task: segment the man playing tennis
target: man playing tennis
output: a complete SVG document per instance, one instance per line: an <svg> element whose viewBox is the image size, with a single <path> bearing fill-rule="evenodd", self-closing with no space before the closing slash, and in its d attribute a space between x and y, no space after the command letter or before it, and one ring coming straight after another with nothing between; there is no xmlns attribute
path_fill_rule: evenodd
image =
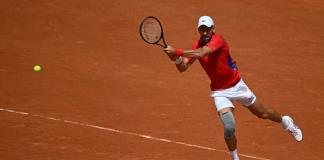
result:
<svg viewBox="0 0 324 160"><path fill-rule="evenodd" d="M200 35L200 39L194 43L191 50L176 49L171 46L167 46L164 50L170 58L171 60L175 62L177 68L181 73L187 70L191 64L198 60L203 68L205 70L211 81L210 88L211 86L211 96L213 97L215 105L219 114L219 116L224 128L224 138L233 160L239 160L237 149L237 141L235 135L235 120L232 112L234 108L232 101L236 101L238 102L250 110L256 116L263 119L268 119L277 123L281 123L284 128L290 132L297 141L301 141L303 137L300 129L289 116L282 116L277 112L262 105L262 104L244 82L239 72L235 61L231 57L229 53L229 47L221 35L214 34L215 25L211 17L207 16L201 16L198 21L198 31Z"/></svg>

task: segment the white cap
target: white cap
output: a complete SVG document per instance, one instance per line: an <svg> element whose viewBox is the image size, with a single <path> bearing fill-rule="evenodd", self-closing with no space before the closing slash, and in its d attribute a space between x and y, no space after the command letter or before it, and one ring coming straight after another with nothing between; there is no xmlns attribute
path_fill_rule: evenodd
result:
<svg viewBox="0 0 324 160"><path fill-rule="evenodd" d="M214 26L214 23L211 17L207 16L201 16L199 19L198 23L198 27L202 26L203 25L207 26L208 27Z"/></svg>

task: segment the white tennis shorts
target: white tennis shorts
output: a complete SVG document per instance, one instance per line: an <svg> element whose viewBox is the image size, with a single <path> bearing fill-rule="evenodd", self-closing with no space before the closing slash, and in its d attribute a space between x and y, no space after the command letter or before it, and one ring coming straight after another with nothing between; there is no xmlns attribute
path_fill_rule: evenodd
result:
<svg viewBox="0 0 324 160"><path fill-rule="evenodd" d="M217 111L220 111L222 109L227 108L229 107L234 108L233 101L236 101L243 105L247 107L251 105L256 101L256 97L253 93L244 82L242 79L235 85L236 86L227 89L214 91L211 92L211 97L213 97L215 105L217 109Z"/></svg>

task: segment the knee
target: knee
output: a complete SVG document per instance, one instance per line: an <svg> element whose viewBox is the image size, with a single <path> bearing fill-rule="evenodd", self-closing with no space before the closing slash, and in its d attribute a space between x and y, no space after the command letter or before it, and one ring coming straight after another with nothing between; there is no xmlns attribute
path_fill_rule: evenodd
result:
<svg viewBox="0 0 324 160"><path fill-rule="evenodd" d="M265 109L262 111L257 113L256 116L259 118L264 119L268 119L270 114L270 113L273 111L269 109Z"/></svg>
<svg viewBox="0 0 324 160"><path fill-rule="evenodd" d="M226 112L221 115L221 119L223 123L224 129L224 138L227 139L232 139L235 135L235 122L234 117L232 113L233 112Z"/></svg>
<svg viewBox="0 0 324 160"><path fill-rule="evenodd" d="M263 105L263 104L258 101L257 101L252 105L251 105L249 109L253 114L259 118L264 119L269 119L269 118L274 112L274 110L267 108L264 106Z"/></svg>
<svg viewBox="0 0 324 160"><path fill-rule="evenodd" d="M235 135L235 125L233 124L225 124L224 127L224 138L227 139L232 139Z"/></svg>

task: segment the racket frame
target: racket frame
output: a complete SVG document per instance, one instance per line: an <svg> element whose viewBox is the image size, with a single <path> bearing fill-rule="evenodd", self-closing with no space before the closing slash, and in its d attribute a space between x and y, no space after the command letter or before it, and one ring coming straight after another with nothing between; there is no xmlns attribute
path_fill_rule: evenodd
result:
<svg viewBox="0 0 324 160"><path fill-rule="evenodd" d="M164 38L163 29L161 22L158 20L159 19L153 16L148 16L146 17L142 20L142 21L140 25L140 27L139 31L142 39L146 42L150 44L153 44L158 45L164 48L168 47L167 46L167 45ZM145 21L145 20L149 19L152 18L156 20L159 24L161 31L160 37L157 41L152 43L152 42L147 41L143 36L142 33L142 28ZM158 43L161 41L161 40L162 39L163 44Z"/></svg>

